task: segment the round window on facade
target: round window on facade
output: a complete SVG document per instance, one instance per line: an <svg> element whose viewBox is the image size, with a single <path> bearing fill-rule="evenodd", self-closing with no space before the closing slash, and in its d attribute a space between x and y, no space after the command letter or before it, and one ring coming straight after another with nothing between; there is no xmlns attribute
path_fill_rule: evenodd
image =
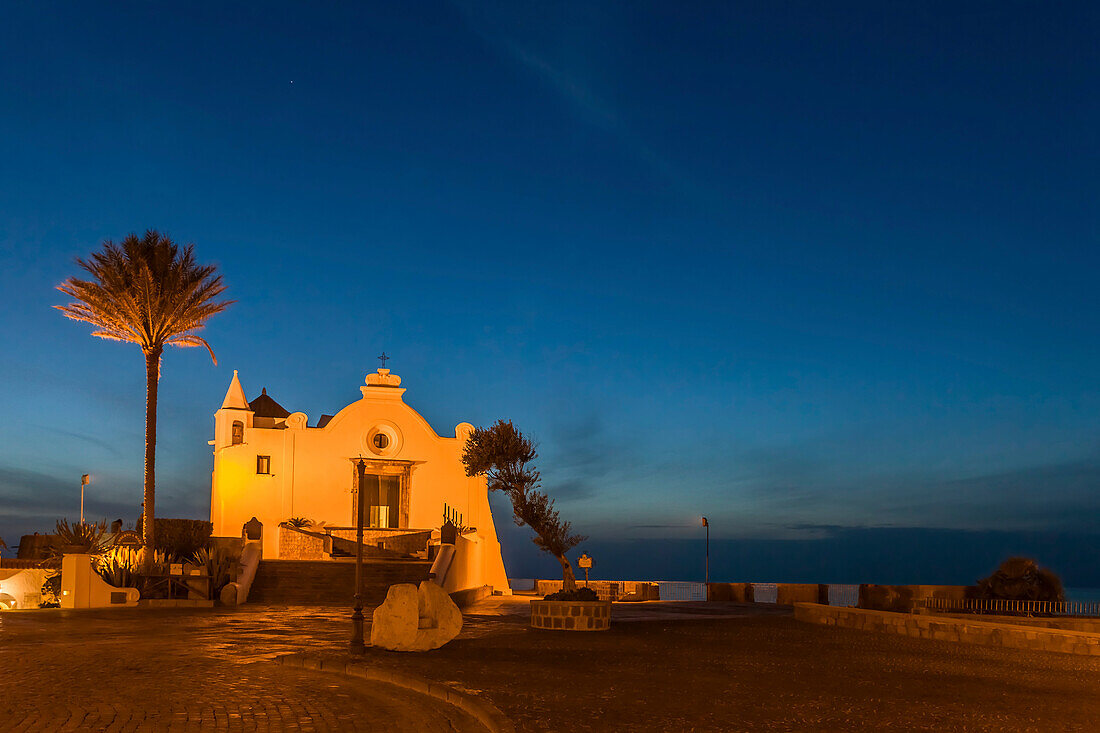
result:
<svg viewBox="0 0 1100 733"><path fill-rule="evenodd" d="M375 426L363 436L363 444L365 448L375 455L386 457L394 456L399 449L401 441L400 434L393 425L386 424L380 424Z"/></svg>

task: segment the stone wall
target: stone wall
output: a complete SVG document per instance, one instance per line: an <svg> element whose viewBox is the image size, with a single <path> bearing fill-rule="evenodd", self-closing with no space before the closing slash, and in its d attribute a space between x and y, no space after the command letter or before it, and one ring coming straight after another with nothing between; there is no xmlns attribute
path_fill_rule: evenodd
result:
<svg viewBox="0 0 1100 733"><path fill-rule="evenodd" d="M380 528L363 528L363 545L369 545L397 553L411 555L425 550L432 534L431 530L400 530ZM356 538L356 530L352 528L328 529L329 535L352 542L353 548Z"/></svg>
<svg viewBox="0 0 1100 733"><path fill-rule="evenodd" d="M707 583L707 597L708 601L720 601L750 603L754 602L754 591L752 583Z"/></svg>
<svg viewBox="0 0 1100 733"><path fill-rule="evenodd" d="M596 592L601 601L617 601L629 596L629 600L659 600L656 583L640 581L591 580L586 584L583 578L576 581L578 588L588 587ZM535 591L537 595L545 596L562 590L563 582L559 580L535 580Z"/></svg>
<svg viewBox="0 0 1100 733"><path fill-rule="evenodd" d="M797 602L828 603L828 584L776 584L776 605L790 605ZM707 600L750 603L756 602L753 583L708 583L707 588Z"/></svg>
<svg viewBox="0 0 1100 733"><path fill-rule="evenodd" d="M917 601L924 599L941 599L960 600L966 598L971 586L919 585L885 585L863 584L859 586L859 598L858 607L864 609L890 611L909 613L913 611Z"/></svg>
<svg viewBox="0 0 1100 733"><path fill-rule="evenodd" d="M1012 648L1095 656L1100 657L1100 633L1092 633L962 619L924 614L910 614L840 607L832 607L819 604L795 603L795 619L804 622L929 639Z"/></svg>
<svg viewBox="0 0 1100 733"><path fill-rule="evenodd" d="M279 534L279 558L287 560L321 560L326 558L325 547L325 538L304 532L297 531L287 527L280 526L278 530Z"/></svg>
<svg viewBox="0 0 1100 733"><path fill-rule="evenodd" d="M599 631L606 630L610 627L611 606L610 602L600 601L591 602L573 601L554 601L536 600L531 602L531 626L535 628L570 631Z"/></svg>
<svg viewBox="0 0 1100 733"><path fill-rule="evenodd" d="M1012 625L1030 626L1095 633L1100 633L1100 618L1062 617L1041 617L1011 616L991 614L928 613L936 618L951 618L965 620L977 620L993 623L1004 623Z"/></svg>
<svg viewBox="0 0 1100 733"><path fill-rule="evenodd" d="M792 605L796 603L821 603L828 604L828 586L824 584L776 584L777 594L777 605Z"/></svg>
<svg viewBox="0 0 1100 733"><path fill-rule="evenodd" d="M485 586L476 587L460 590L449 593L450 598L460 609L464 609L469 606L492 595L493 591L492 586Z"/></svg>

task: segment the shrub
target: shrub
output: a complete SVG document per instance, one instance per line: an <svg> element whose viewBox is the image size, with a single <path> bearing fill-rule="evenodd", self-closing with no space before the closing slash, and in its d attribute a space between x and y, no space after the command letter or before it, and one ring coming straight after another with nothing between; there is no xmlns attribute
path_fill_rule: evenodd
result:
<svg viewBox="0 0 1100 733"><path fill-rule="evenodd" d="M582 601L586 602L599 600L597 593L589 587L580 587L573 590L563 590L552 593L544 597L544 600L555 601Z"/></svg>
<svg viewBox="0 0 1100 733"><path fill-rule="evenodd" d="M1029 558L1013 557L1006 560L988 577L978 581L975 592L976 597L982 599L1024 600L1031 601L1064 601L1064 591L1060 578L1050 570L1039 567L1036 561Z"/></svg>
<svg viewBox="0 0 1100 733"><path fill-rule="evenodd" d="M60 606L61 581L61 572L60 568L51 568L47 572L44 582L41 589L41 598L40 607L56 607Z"/></svg>
<svg viewBox="0 0 1100 733"><path fill-rule="evenodd" d="M184 519L168 519L156 518L155 523L155 550L163 552L168 560L182 561L189 558L200 550L204 550L208 547L213 528L212 523L207 521Z"/></svg>

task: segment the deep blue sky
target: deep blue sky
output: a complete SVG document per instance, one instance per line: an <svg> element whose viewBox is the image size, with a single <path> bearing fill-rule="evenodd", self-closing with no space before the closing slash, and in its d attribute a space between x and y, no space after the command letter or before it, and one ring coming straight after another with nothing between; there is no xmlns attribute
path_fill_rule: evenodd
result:
<svg viewBox="0 0 1100 733"><path fill-rule="evenodd" d="M157 509L166 515L205 516L208 506L211 419L235 367L250 397L264 387L288 408L316 416L346 406L385 349L411 403L441 432L509 417L540 441L545 484L564 514L588 534L602 574L645 574L647 557L662 556L662 575L700 576L701 513L712 518L716 576L732 579L854 581L967 582L1008 551L1043 552L1071 584L1100 584L1094 561L1100 515L1100 198L1100 11L1095 4L997 3L795 3L333 4L8 3L0 19L0 378L0 535L8 540L77 513L79 474L91 471L90 515L133 519L139 510L142 456L143 364L137 347L95 340L49 307L64 300L53 288L105 239L159 227L220 266L237 304L207 328L220 365L196 349L167 353L162 380ZM500 510L510 574L555 573Z"/></svg>

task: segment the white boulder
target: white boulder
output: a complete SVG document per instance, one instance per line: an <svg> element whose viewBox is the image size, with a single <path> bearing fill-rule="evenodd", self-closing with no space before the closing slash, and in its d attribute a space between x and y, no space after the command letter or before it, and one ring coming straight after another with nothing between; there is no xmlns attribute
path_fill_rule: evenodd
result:
<svg viewBox="0 0 1100 733"><path fill-rule="evenodd" d="M442 587L431 581L423 581L418 588L411 584L396 584L389 588L385 602L374 610L372 618L371 645L396 651L425 651L441 647L458 635L462 626L461 612Z"/></svg>

